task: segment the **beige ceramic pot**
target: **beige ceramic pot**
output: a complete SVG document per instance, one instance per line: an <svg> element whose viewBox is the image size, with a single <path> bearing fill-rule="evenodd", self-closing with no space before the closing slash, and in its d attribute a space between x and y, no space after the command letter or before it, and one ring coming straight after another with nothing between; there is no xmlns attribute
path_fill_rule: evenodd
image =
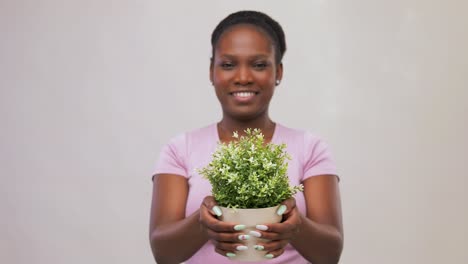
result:
<svg viewBox="0 0 468 264"><path fill-rule="evenodd" d="M221 207L222 215L220 218L222 221L245 225L247 227L242 232L248 235L250 231L260 231L256 229L256 225L281 222L282 216L280 216L276 213L278 209L279 205L274 207L253 209L234 209ZM233 252L237 255L229 259L240 261L247 261L252 262L269 260L265 258L267 252L254 249L254 246L260 241L265 241L265 239L255 237L251 235L249 239L242 242L249 248L246 250Z"/></svg>

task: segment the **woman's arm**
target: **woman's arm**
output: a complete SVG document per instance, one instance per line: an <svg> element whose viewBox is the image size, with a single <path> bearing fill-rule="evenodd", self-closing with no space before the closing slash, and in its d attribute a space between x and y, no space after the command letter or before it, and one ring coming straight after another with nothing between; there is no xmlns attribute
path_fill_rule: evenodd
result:
<svg viewBox="0 0 468 264"><path fill-rule="evenodd" d="M187 181L183 176L168 174L161 174L154 177L152 201L150 219L150 226L149 235L152 251L155 259L158 264L170 264L183 262L189 258L207 242L208 237L200 226L199 217L199 210L185 218L185 210L188 194L188 185Z"/></svg>
<svg viewBox="0 0 468 264"><path fill-rule="evenodd" d="M307 259L315 264L335 264L339 261L343 246L343 232L341 208L340 196L338 182L338 178L333 175L312 176L303 182L306 207L307 212L306 216L300 214L301 219L301 223L298 227L299 232L292 238L290 243Z"/></svg>

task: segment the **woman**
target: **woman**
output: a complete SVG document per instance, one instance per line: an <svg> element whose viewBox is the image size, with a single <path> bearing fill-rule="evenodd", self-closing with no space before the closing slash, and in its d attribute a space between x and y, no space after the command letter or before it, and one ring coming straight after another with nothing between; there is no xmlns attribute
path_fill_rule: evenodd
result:
<svg viewBox="0 0 468 264"><path fill-rule="evenodd" d="M221 121L174 137L163 149L155 170L150 225L150 242L155 259L159 264L172 263L234 263L228 258L245 249L242 242L250 236L242 236L242 223L232 224L221 222L217 218L221 213L210 193L211 189L208 181L200 177L196 170L208 164L218 141L231 142L233 130L241 134L246 128L261 128L267 142L287 144L287 151L292 157L288 167L288 174L292 185L304 184L304 192L284 202L279 213L284 217L281 223L265 225L251 235L267 238L269 242L260 243L254 248L264 252L267 263L337 263L341 254L343 239L339 190L335 166L325 143L310 133L285 127L271 120L268 113L269 104L276 86L280 84L283 73L282 57L286 49L285 37L281 26L267 15L253 11L241 11L228 16L217 26L212 35L212 55L210 69L210 78L222 107L223 116Z"/></svg>

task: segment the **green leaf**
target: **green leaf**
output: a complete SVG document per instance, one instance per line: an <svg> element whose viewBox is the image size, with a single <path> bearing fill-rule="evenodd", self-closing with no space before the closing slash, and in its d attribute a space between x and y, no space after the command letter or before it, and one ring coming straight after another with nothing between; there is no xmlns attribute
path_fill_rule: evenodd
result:
<svg viewBox="0 0 468 264"><path fill-rule="evenodd" d="M205 178L209 180L212 186L212 193L219 205L234 208L262 208L275 206L287 199L291 197L296 193L303 190L302 185L296 186L290 186L288 176L286 175L288 166L287 160L291 160L290 156L285 150L287 145L283 144L277 145L272 143L264 144L264 136L259 129L251 129L249 128L244 131L246 135L239 138L238 132L233 132L233 137L237 139L227 144L219 143L211 161L208 165L201 169L196 170Z"/></svg>

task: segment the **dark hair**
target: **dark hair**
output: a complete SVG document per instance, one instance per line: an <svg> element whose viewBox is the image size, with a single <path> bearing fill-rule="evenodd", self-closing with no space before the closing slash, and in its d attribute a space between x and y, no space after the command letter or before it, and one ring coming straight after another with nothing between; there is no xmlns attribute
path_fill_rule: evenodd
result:
<svg viewBox="0 0 468 264"><path fill-rule="evenodd" d="M212 53L212 61L214 56L216 46L218 41L221 36L225 31L233 26L241 24L247 24L255 26L261 29L266 32L271 39L275 50L275 59L276 63L281 63L284 54L286 50L286 46L285 35L283 30L280 24L267 15L261 12L255 11L239 11L229 15L220 22L214 30L211 37Z"/></svg>

